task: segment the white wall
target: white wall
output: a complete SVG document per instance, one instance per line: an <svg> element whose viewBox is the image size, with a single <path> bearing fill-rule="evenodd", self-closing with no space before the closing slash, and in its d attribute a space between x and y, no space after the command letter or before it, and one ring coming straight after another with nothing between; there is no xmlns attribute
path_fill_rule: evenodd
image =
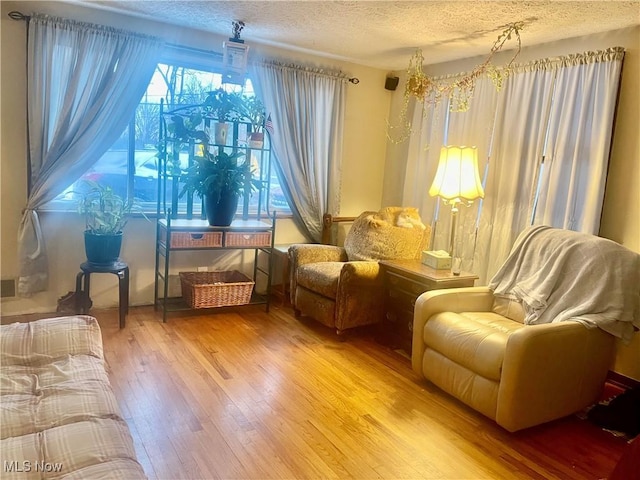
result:
<svg viewBox="0 0 640 480"><path fill-rule="evenodd" d="M221 49L223 37L188 29L57 2L3 2L1 6L1 97L0 134L1 138L0 273L3 279L17 278L18 274L17 251L17 231L26 198L26 48L26 23L12 20L6 14L16 9L26 14L36 12L107 25L160 36L170 43L205 49ZM253 59L263 55L311 65L338 68L350 76L359 77L359 85L349 84L346 97L341 215L355 215L366 209L378 209L381 205L386 140L385 135L385 119L389 110L390 94L384 88L386 71L258 45L251 42L250 25L243 32ZM1 305L3 315L55 311L58 298L75 288L75 277L84 258L82 234L83 224L74 213L42 213L41 217L50 268L49 290L27 298L4 298ZM132 306L153 303L155 225L142 219L132 219L126 228L121 257L130 264L131 274L130 298ZM223 268L249 258L236 251L223 254L209 253L206 260L195 252L183 253L176 260L176 269L215 263L216 268ZM91 289L95 307L117 306L117 278L113 275L93 275ZM290 243L305 240L290 219L277 223L276 243ZM243 262L245 271L251 268L250 262Z"/></svg>
<svg viewBox="0 0 640 480"><path fill-rule="evenodd" d="M639 133L640 117L640 26L609 32L539 45L523 49L517 63L524 63L532 60L621 46L625 48L625 55L616 121L615 126L600 234L640 253L640 137ZM404 178L403 161L403 145L389 145L382 202L387 204L400 202ZM619 344L613 370L640 381L640 332L629 347ZM453 62L425 66L425 72L429 75L436 76L472 70L474 66L483 61L485 57L474 57ZM398 113L403 101L403 78L392 100L392 121ZM500 57L504 60L512 57L512 52L503 52L495 63L500 64ZM526 29L521 34L526 40ZM425 179L425 190L429 181Z"/></svg>

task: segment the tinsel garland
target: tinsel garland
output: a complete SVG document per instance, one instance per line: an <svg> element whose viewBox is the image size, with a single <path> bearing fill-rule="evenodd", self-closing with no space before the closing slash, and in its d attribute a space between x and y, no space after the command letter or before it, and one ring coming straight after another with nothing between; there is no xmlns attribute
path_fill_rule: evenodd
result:
<svg viewBox="0 0 640 480"><path fill-rule="evenodd" d="M510 73L510 68L520 53L521 49L520 31L524 26L524 22L515 22L508 25L494 43L488 56L484 62L478 65L470 72L458 77L451 81L441 80L436 81L425 74L423 70L424 59L421 48L417 50L410 60L404 90L404 102L400 114L399 125L394 126L388 125L388 138L395 143L400 143L406 140L411 134L411 123L407 117L410 98L415 97L418 104L422 104L423 112L425 104L437 104L444 98L449 99L449 109L453 112L463 112L469 110L469 103L474 93L476 82L481 75L486 75L491 79L497 90L500 90L505 80ZM515 35L517 48L513 56L505 67L499 68L492 64L493 56L502 49L503 45ZM401 135L393 139L390 132L395 129L401 129Z"/></svg>

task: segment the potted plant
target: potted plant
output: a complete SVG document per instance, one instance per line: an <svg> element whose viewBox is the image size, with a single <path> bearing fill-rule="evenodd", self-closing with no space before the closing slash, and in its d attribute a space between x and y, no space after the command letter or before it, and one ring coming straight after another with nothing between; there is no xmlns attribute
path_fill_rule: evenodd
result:
<svg viewBox="0 0 640 480"><path fill-rule="evenodd" d="M255 184L252 180L252 172L248 161L238 162L243 153L237 152L230 154L223 152L214 155L205 147L202 151L203 155L194 157L195 163L185 171L183 178L184 184L180 197L189 192L196 192L204 201L205 211L209 224L213 226L229 226L235 214L240 196L249 184L251 189Z"/></svg>
<svg viewBox="0 0 640 480"><path fill-rule="evenodd" d="M170 134L182 143L178 147L179 150L182 146L182 144L188 143L190 139L192 139L201 143L209 143L209 137L205 131L199 128L203 121L203 116L201 111L197 110L192 112L186 117L179 115L173 115L167 127Z"/></svg>
<svg viewBox="0 0 640 480"><path fill-rule="evenodd" d="M215 139L215 143L221 145L226 145L229 125L224 122L237 120L241 117L242 99L240 95L232 92L228 92L221 87L208 95L204 103L205 108L217 118L218 122L214 125Z"/></svg>
<svg viewBox="0 0 640 480"><path fill-rule="evenodd" d="M122 241L122 231L128 220L129 216L136 207L132 201L126 201L112 190L111 186L105 186L90 180L85 180L84 184L87 188L81 195L77 205L77 210L85 219L85 228L84 235L86 256L88 261L93 264L104 265L112 264L118 260L120 253Z"/></svg>
<svg viewBox="0 0 640 480"><path fill-rule="evenodd" d="M244 97L243 102L243 115L251 121L251 131L248 137L248 143L250 147L259 149L263 147L264 143L264 132L265 110L264 105L260 99L254 96L250 97Z"/></svg>

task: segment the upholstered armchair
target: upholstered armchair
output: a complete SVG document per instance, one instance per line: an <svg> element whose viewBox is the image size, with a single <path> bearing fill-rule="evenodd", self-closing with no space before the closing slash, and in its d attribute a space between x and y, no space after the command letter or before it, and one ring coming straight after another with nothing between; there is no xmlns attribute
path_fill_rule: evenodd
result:
<svg viewBox="0 0 640 480"><path fill-rule="evenodd" d="M414 311L412 366L417 373L511 432L540 424L577 412L595 402L601 393L612 360L615 336L627 341L640 324L640 256L612 241L589 235L546 227L529 227L518 238L506 262L486 287L473 287L427 292L418 298Z"/></svg>
<svg viewBox="0 0 640 480"><path fill-rule="evenodd" d="M383 296L383 280L377 260L387 259L419 259L422 250L427 249L430 238L430 228L423 225L415 208L388 207L378 212L365 212L356 218L345 238L344 247L316 244L295 244L289 248L291 300L296 316L307 315L329 327L335 328L339 334L350 328L375 323L381 320Z"/></svg>

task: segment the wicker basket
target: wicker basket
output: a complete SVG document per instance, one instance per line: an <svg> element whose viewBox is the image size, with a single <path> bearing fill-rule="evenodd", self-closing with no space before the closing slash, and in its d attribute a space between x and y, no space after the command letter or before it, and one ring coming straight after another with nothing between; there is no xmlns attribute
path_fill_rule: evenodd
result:
<svg viewBox="0 0 640 480"><path fill-rule="evenodd" d="M267 247L271 246L271 232L253 232L247 233L229 232L225 234L225 246L254 247Z"/></svg>
<svg viewBox="0 0 640 480"><path fill-rule="evenodd" d="M198 248L203 248L222 247L222 232L172 232L170 248L183 248L187 249ZM161 237L162 241L166 241L166 233L164 230Z"/></svg>
<svg viewBox="0 0 640 480"><path fill-rule="evenodd" d="M179 272L183 297L191 308L205 308L240 305L249 304L255 282L240 272L236 271L220 271L218 272Z"/></svg>

